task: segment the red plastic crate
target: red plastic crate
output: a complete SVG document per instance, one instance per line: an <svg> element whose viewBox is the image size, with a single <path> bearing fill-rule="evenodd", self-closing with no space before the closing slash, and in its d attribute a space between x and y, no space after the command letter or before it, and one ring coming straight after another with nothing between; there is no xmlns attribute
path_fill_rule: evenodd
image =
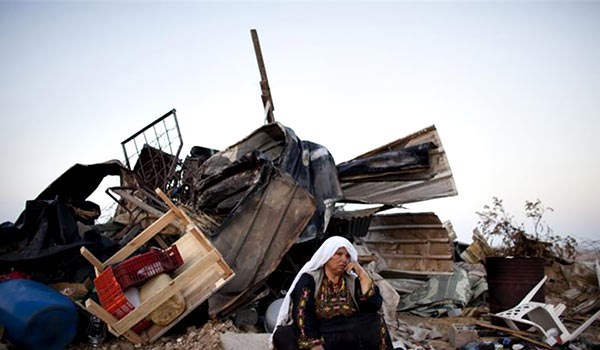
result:
<svg viewBox="0 0 600 350"><path fill-rule="evenodd" d="M94 279L94 283L101 306L116 318L120 320L135 308L128 300L123 292L123 290L117 281L112 268L108 267ZM131 329L138 334L143 330L150 326L152 322L144 318Z"/></svg>
<svg viewBox="0 0 600 350"><path fill-rule="evenodd" d="M122 289L124 289L141 284L150 278L161 273L167 273L173 271L184 263L176 245L174 245L166 249L162 250L154 248L149 251L130 258L118 264L113 267L114 274Z"/></svg>

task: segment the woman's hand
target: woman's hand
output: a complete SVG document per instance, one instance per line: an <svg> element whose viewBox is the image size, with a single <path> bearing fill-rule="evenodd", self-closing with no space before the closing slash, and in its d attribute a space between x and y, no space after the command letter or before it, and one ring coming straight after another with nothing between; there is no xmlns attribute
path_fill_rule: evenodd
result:
<svg viewBox="0 0 600 350"><path fill-rule="evenodd" d="M354 272L359 278L360 279L369 277L367 272L366 271L358 262L354 261L351 261L347 264L345 269L346 273Z"/></svg>
<svg viewBox="0 0 600 350"><path fill-rule="evenodd" d="M370 277L366 271L359 263L355 261L350 261L346 266L346 272L348 273L353 272L357 274L359 280L362 293L364 296L371 289L372 285L372 281Z"/></svg>

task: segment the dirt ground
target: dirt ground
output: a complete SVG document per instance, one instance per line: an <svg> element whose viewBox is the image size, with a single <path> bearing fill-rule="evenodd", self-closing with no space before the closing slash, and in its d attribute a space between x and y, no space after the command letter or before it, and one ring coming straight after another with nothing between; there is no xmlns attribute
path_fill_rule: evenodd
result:
<svg viewBox="0 0 600 350"><path fill-rule="evenodd" d="M192 326L186 328L184 332L172 332L161 338L155 342L147 345L133 344L126 340L120 339L116 339L110 336L101 344L97 347L93 347L89 343L83 342L69 346L66 350L132 350L136 349L147 350L181 350L188 349L223 350L220 339L220 334L227 332L234 332L238 333L250 331L240 329L233 324L231 320L223 321L222 322L209 320L207 323L200 327Z"/></svg>
<svg viewBox="0 0 600 350"><path fill-rule="evenodd" d="M245 333L252 333L263 332L262 329L252 328L240 329L233 324L231 320L223 321L210 321L200 327L190 326L182 332L164 336L154 343L146 345L134 345L128 341L110 336L99 346L95 348L85 342L69 346L66 350L133 350L137 349L146 350L186 350L193 349L216 350L223 350L219 335L226 332ZM411 343L424 349L453 349L449 340L449 332L453 324L459 324L472 325L479 321L489 322L489 317L485 316L471 317L452 317L426 318L406 313L398 313L399 323L424 330L430 330L435 339L427 339L421 342L416 339L422 335L412 335L408 338ZM597 321L583 333L583 337L596 344L600 344L600 321ZM586 320L565 321L566 328L573 330ZM489 335L485 339L502 339L504 335L493 331L488 331Z"/></svg>

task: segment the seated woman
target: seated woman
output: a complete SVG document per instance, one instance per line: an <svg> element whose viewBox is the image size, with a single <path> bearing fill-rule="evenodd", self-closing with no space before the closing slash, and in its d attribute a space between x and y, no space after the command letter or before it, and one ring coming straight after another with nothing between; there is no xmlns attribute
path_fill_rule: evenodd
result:
<svg viewBox="0 0 600 350"><path fill-rule="evenodd" d="M333 236L325 241L298 273L285 297L278 315L276 326L273 336L273 346L279 350L303 349L320 350L346 350L359 349L363 350L392 349L391 341L384 321L378 312L382 304L382 297L368 274L357 261L357 252L350 242L343 237Z"/></svg>

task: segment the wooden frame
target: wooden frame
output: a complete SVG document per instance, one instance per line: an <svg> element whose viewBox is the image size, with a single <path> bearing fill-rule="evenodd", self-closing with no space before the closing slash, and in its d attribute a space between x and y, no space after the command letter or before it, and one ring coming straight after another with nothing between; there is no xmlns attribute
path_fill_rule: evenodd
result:
<svg viewBox="0 0 600 350"><path fill-rule="evenodd" d="M171 274L173 280L167 285L124 317L118 320L101 306L91 299L86 300L85 305L86 310L100 318L107 324L109 331L117 337L122 336L133 343L140 344L150 343L156 340L234 277L234 272L227 264L220 253L181 209L175 206L163 192L157 188L156 192L169 207L168 211L106 261L102 263L89 251L85 247L81 247L81 253L95 268L97 274L101 273L107 267L125 260L132 254L170 224L185 227L185 232L175 243L183 260L183 264ZM186 302L186 308L182 315L166 326L154 325L138 334L130 329L138 323L175 294L181 292Z"/></svg>

